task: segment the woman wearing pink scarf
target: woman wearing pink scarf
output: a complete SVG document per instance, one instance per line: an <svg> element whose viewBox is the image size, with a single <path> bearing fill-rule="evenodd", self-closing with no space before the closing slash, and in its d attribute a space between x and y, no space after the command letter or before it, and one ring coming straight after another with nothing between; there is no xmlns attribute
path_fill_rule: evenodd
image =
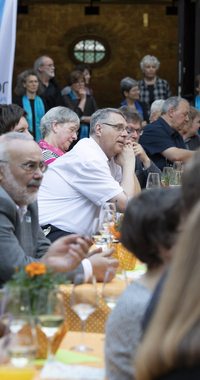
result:
<svg viewBox="0 0 200 380"><path fill-rule="evenodd" d="M59 157L66 153L70 146L73 141L77 139L77 135L80 122L78 117L76 113L69 109L65 107L58 106L51 109L45 114L41 120L40 131L41 129L42 139L38 143L42 150L44 162L47 165L51 163Z"/></svg>

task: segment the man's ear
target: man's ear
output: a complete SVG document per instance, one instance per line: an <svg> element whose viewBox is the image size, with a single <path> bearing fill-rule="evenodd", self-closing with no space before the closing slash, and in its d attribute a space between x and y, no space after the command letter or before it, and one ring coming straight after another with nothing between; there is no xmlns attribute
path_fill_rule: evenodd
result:
<svg viewBox="0 0 200 380"><path fill-rule="evenodd" d="M38 67L38 70L41 74L42 70L41 67L42 66Z"/></svg>
<svg viewBox="0 0 200 380"><path fill-rule="evenodd" d="M175 111L174 108L170 108L168 112L168 115L172 118L174 114Z"/></svg>
<svg viewBox="0 0 200 380"><path fill-rule="evenodd" d="M102 133L102 128L103 128L101 124L99 124L99 123L95 125L95 134L100 137Z"/></svg>

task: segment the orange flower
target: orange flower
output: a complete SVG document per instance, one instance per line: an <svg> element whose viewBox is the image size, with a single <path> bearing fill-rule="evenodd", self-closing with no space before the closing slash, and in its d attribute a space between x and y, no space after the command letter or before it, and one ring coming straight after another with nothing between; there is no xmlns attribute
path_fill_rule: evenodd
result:
<svg viewBox="0 0 200 380"><path fill-rule="evenodd" d="M113 226L110 226L110 229L114 236L118 239L122 238L121 237L121 233L120 232L115 230L115 226L117 225Z"/></svg>
<svg viewBox="0 0 200 380"><path fill-rule="evenodd" d="M25 267L25 271L28 272L30 277L34 277L36 275L41 275L46 273L46 268L44 264L42 263L33 262L29 264Z"/></svg>

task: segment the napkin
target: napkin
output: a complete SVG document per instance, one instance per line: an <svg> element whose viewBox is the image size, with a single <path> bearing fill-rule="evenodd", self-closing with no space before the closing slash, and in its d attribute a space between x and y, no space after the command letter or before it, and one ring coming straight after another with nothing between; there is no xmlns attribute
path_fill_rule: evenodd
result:
<svg viewBox="0 0 200 380"><path fill-rule="evenodd" d="M87 367L88 366L74 365L68 365L55 361L51 363L46 362L41 372L40 377L42 379L63 379L68 380L66 379L81 380L104 380L105 376L105 370L103 369Z"/></svg>

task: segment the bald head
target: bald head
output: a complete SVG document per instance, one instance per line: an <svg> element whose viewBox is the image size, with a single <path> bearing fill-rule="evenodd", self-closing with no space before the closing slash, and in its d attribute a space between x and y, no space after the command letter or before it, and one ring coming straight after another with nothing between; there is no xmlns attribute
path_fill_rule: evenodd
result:
<svg viewBox="0 0 200 380"><path fill-rule="evenodd" d="M28 135L14 132L1 136L0 137L0 184L17 205L21 207L35 201L37 197L37 193L43 177L41 166L43 162L42 153L40 148L36 142Z"/></svg>

